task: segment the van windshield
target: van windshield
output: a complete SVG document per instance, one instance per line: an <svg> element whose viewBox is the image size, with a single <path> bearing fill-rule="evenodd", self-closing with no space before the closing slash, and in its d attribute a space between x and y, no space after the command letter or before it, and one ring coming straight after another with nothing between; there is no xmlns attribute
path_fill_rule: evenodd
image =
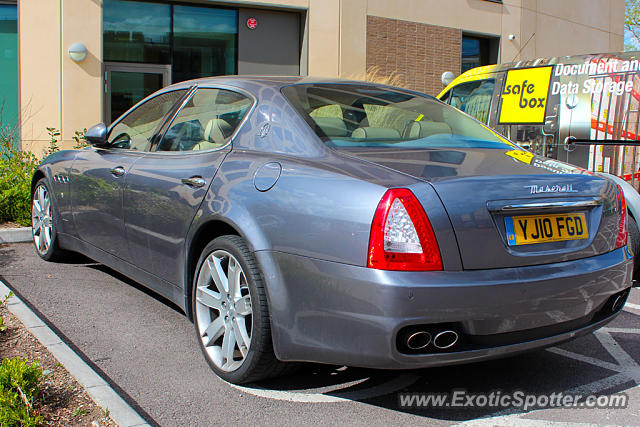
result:
<svg viewBox="0 0 640 427"><path fill-rule="evenodd" d="M303 84L284 87L282 93L322 140L328 145L334 148L382 147L407 148L430 148L437 147L514 149L512 144L484 126L456 109L430 97L381 86L338 83L340 84Z"/></svg>
<svg viewBox="0 0 640 427"><path fill-rule="evenodd" d="M451 91L451 96L448 103L475 118L482 123L488 124L489 114L495 83L495 79L486 79L488 80L474 81L460 84L455 86Z"/></svg>

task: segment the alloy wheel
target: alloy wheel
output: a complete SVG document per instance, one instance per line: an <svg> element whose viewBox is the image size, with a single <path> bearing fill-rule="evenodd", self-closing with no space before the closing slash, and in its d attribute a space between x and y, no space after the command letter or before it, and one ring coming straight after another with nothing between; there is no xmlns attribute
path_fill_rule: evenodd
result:
<svg viewBox="0 0 640 427"><path fill-rule="evenodd" d="M243 364L250 348L253 324L253 315L250 292L245 273L236 258L225 250L215 250L205 259L200 268L196 284L197 288L195 298L197 327L205 352L217 368L227 372L235 371Z"/></svg>
<svg viewBox="0 0 640 427"><path fill-rule="evenodd" d="M36 187L33 198L32 205L32 232L35 246L39 253L43 255L47 253L51 245L53 229L52 208L49 193L45 185L41 184Z"/></svg>

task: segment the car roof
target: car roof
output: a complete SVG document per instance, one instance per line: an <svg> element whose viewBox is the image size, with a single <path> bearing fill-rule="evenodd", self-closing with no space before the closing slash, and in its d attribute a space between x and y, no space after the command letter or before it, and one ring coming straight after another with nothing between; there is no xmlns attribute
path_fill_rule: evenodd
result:
<svg viewBox="0 0 640 427"><path fill-rule="evenodd" d="M278 89L282 87L294 84L354 84L375 86L382 87L393 87L387 85L378 83L347 79L301 76L271 76L249 75L230 75L224 76L207 77L180 82L167 87L166 89L189 87L195 85L203 86L212 85L223 85L234 86L248 89L249 86L253 86L257 83L261 86L270 86ZM408 90L407 89L396 87L396 89Z"/></svg>

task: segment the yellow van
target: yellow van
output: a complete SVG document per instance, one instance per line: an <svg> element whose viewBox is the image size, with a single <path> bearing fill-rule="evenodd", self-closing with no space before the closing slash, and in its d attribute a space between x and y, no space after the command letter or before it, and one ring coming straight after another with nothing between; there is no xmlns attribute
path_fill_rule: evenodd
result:
<svg viewBox="0 0 640 427"><path fill-rule="evenodd" d="M468 71L451 81L438 96L440 100L458 108L522 146L536 154L570 163L607 176L622 187L627 202L630 243L634 255L640 253L640 196L637 190L640 186L640 145L636 146L640 133L640 52L625 52L548 58L479 67ZM634 262L634 286L640 285L640 256ZM573 138L588 143L587 145L566 144Z"/></svg>
<svg viewBox="0 0 640 427"><path fill-rule="evenodd" d="M535 59L521 62L480 67L468 71L456 78L438 95L439 99L460 109L528 149L537 154L571 163L589 170L617 175L638 188L640 159L640 147L616 145L600 145L580 146L564 144L567 137L596 141L615 140L638 140L640 100L640 52L625 52Z"/></svg>

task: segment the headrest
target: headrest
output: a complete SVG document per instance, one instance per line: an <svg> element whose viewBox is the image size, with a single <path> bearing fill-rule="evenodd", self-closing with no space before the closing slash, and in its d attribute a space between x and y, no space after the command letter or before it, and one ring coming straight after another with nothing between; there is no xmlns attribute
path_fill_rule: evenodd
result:
<svg viewBox="0 0 640 427"><path fill-rule="evenodd" d="M363 139L400 139L400 134L397 130L390 128L366 127L362 127L355 129L352 133L352 138Z"/></svg>
<svg viewBox="0 0 640 427"><path fill-rule="evenodd" d="M318 117L313 119L318 127L329 137L343 137L347 136L348 132L346 125L343 120L337 117Z"/></svg>
<svg viewBox="0 0 640 427"><path fill-rule="evenodd" d="M452 133L450 126L443 122L423 121L417 122L413 121L406 125L404 132L404 137L408 139L418 139L427 137L438 134L446 134L450 135Z"/></svg>
<svg viewBox="0 0 640 427"><path fill-rule="evenodd" d="M205 141L213 142L218 144L222 144L233 133L233 129L231 125L224 120L219 118L215 118L208 121L205 127L203 137Z"/></svg>

